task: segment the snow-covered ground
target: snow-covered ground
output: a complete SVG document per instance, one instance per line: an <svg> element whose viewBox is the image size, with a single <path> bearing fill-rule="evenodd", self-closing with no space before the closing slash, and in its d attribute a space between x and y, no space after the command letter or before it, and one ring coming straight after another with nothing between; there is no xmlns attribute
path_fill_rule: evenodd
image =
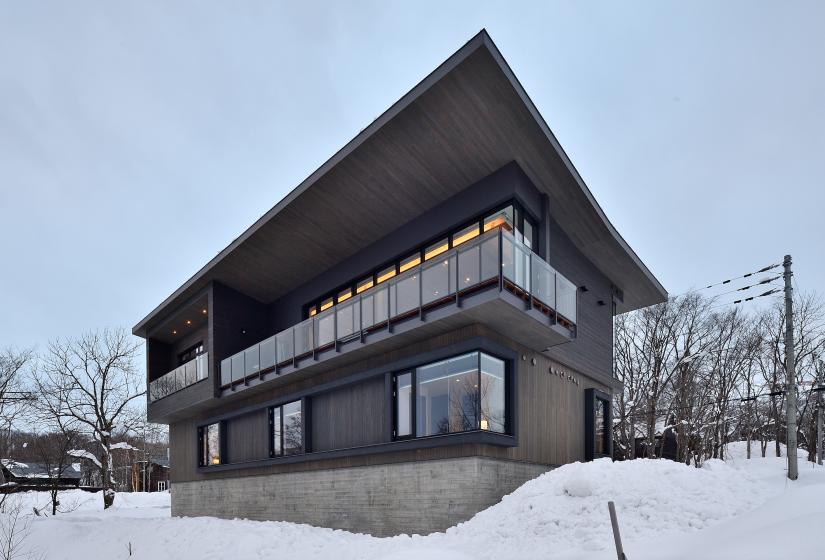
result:
<svg viewBox="0 0 825 560"><path fill-rule="evenodd" d="M145 559L205 560L227 558L240 560L277 557L387 560L423 559L444 560L482 559L615 558L606 501L615 500L627 556L632 560L691 558L758 559L787 557L788 547L793 545L795 557L825 558L819 535L825 525L825 468L817 467L800 457L800 479L793 484L785 478L786 458L744 459L744 445L730 445L727 462L711 460L701 470L667 461L640 460L616 464L607 460L563 466L527 483L494 506L448 531L426 536L399 536L385 539L288 523L202 518L170 518L169 494L118 494L114 508L103 513L101 496L75 491L63 493L62 508L70 511L54 517L34 517L32 507L48 509L48 497L41 492L18 495L31 522L26 546L49 560L130 558ZM796 535L790 546L788 535Z"/></svg>

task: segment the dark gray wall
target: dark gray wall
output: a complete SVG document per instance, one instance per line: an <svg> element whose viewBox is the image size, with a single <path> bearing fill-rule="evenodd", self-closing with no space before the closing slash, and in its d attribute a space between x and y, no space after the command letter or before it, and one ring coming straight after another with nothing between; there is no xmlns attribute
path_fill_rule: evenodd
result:
<svg viewBox="0 0 825 560"><path fill-rule="evenodd" d="M548 263L579 287L586 286L587 292L578 291L577 324L577 338L571 342L553 348L547 353L552 357L585 373L600 374L608 377L612 376L612 340L613 335L612 292L612 284L596 267L581 254L552 218L548 217L546 221L549 228L550 245ZM604 306L599 305L598 301L604 301Z"/></svg>

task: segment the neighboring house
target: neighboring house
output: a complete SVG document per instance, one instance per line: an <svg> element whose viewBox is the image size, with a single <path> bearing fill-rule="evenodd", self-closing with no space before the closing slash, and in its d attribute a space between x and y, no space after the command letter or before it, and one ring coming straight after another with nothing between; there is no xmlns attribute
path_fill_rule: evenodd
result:
<svg viewBox="0 0 825 560"><path fill-rule="evenodd" d="M621 386L612 376L612 316L666 300L665 290L611 225L486 32L482 31L284 198L133 328L146 342L149 421L170 424L173 515L286 520L384 535L442 530L475 514L528 480L557 465L611 455L611 394ZM228 212L223 221L237 223Z"/></svg>
<svg viewBox="0 0 825 560"><path fill-rule="evenodd" d="M137 492L141 492L145 491L150 492L164 491L169 489L170 471L170 467L168 459L164 457L150 457L149 461L143 460L138 460L134 462L132 466L131 483L131 491Z"/></svg>
<svg viewBox="0 0 825 560"><path fill-rule="evenodd" d="M55 466L50 466L42 463L20 462L9 459L3 459L0 463L4 480L4 486L14 485L18 489L37 489L51 487L56 483L60 488L79 487L81 478L80 467L78 463L68 464L61 469Z"/></svg>

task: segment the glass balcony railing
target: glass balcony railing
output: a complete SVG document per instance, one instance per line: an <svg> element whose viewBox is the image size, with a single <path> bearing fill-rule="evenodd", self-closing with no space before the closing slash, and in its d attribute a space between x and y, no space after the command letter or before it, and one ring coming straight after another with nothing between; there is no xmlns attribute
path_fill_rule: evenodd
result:
<svg viewBox="0 0 825 560"><path fill-rule="evenodd" d="M465 295L492 286L507 290L522 298L532 307L572 330L576 322L576 287L507 231L496 228L363 292L222 361L220 371L222 387L230 386L260 372L295 363L299 360L386 327L392 322L419 315L433 308L452 302Z"/></svg>
<svg viewBox="0 0 825 560"><path fill-rule="evenodd" d="M149 401L152 402L172 394L207 378L208 374L208 353L203 353L198 356L159 378L149 383L148 391L149 395Z"/></svg>

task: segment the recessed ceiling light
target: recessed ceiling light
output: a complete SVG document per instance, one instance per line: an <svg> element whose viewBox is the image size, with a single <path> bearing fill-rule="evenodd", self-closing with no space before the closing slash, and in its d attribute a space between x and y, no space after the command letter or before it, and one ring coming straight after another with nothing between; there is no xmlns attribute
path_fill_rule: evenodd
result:
<svg viewBox="0 0 825 560"><path fill-rule="evenodd" d="M177 334L177 332L178 331L174 330L172 332L173 335Z"/></svg>
<svg viewBox="0 0 825 560"><path fill-rule="evenodd" d="M207 314L207 309L204 308L202 311L203 314Z"/></svg>
<svg viewBox="0 0 825 560"><path fill-rule="evenodd" d="M189 325L191 325L191 320L186 320L186 324Z"/></svg>

